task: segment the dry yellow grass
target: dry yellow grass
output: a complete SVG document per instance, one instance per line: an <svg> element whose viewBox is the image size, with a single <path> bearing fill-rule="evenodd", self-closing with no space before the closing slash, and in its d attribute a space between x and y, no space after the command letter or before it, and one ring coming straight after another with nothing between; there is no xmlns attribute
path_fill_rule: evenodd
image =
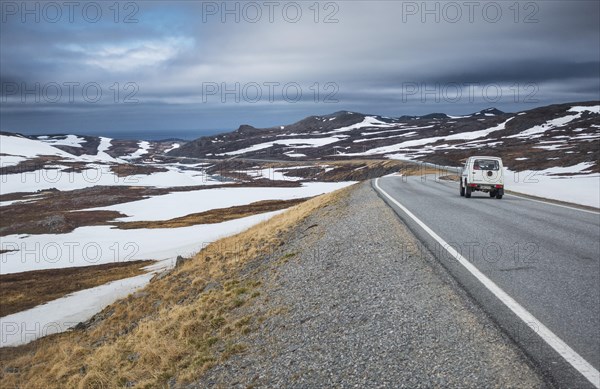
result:
<svg viewBox="0 0 600 389"><path fill-rule="evenodd" d="M140 388L166 387L173 377L179 383L191 381L210 367L245 349L238 341L240 335L255 330L271 312L244 316L246 309L259 295L258 268L250 272L241 272L245 265L284 244L288 231L315 210L328 204L345 195L349 189L317 197L298 205L283 213L238 235L215 242L165 276L154 280L141 292L114 303L101 312L88 328L47 337L21 347L0 349L0 388L118 388L133 384Z"/></svg>

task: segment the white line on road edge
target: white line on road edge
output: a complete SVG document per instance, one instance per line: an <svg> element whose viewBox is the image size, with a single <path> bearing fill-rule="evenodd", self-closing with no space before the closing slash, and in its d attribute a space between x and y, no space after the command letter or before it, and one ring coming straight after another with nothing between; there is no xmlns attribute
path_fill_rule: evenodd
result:
<svg viewBox="0 0 600 389"><path fill-rule="evenodd" d="M386 192L379 185L379 177L375 181L375 187L386 197L402 210L443 247L464 267L529 327L535 332L573 367L578 371L597 388L600 388L600 373L588 362L523 307L459 253L405 207Z"/></svg>

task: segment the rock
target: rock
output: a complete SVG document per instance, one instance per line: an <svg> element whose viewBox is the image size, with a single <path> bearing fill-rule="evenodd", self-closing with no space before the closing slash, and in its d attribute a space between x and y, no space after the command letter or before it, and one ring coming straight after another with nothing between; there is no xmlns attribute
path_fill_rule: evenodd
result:
<svg viewBox="0 0 600 389"><path fill-rule="evenodd" d="M133 299L134 298L139 298L148 296L149 293L144 291L139 291L132 294Z"/></svg>
<svg viewBox="0 0 600 389"><path fill-rule="evenodd" d="M185 258L181 256L177 256L176 262L176 266L174 267L178 267L180 266L184 263L190 259L191 258Z"/></svg>
<svg viewBox="0 0 600 389"><path fill-rule="evenodd" d="M221 285L219 283L215 282L210 282L204 287L203 292L209 291L215 289L220 289L221 287Z"/></svg>
<svg viewBox="0 0 600 389"><path fill-rule="evenodd" d="M168 269L157 274L153 277L151 281L157 281L162 279L170 273L170 272Z"/></svg>

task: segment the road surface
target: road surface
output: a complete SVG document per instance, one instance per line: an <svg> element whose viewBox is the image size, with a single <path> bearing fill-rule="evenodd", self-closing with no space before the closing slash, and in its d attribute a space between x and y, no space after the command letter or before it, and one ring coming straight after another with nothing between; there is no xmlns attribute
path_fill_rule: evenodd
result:
<svg viewBox="0 0 600 389"><path fill-rule="evenodd" d="M423 242L425 248L432 252L471 295L513 339L523 347L542 371L560 386L577 387L599 387L598 372L600 361L600 214L527 199L507 194L500 200L490 198L487 193L475 192L470 200L459 196L458 183L436 179L432 176L414 177L387 176L376 180L373 184L383 198ZM517 311L497 296L503 292L534 318L527 325ZM554 341L570 349L562 354L550 345ZM457 252L469 262L464 266L449 252ZM452 246L449 251L441 241ZM494 284L501 292L494 293ZM477 270L485 276L478 278ZM469 271L470 263L476 272ZM552 332L547 334L543 326Z"/></svg>

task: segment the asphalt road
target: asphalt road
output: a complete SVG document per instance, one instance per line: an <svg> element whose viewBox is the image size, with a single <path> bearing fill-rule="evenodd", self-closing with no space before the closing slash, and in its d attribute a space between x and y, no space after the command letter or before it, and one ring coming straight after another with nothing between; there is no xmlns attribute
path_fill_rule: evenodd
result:
<svg viewBox="0 0 600 389"><path fill-rule="evenodd" d="M436 259L429 255L425 261L413 252L400 256L407 244L418 245L418 241L398 219L396 215L365 182L347 189L334 201L314 211L281 237L286 243L245 265L244 277L260 277L260 296L252 303L245 304L242 315L266 318L259 329L251 331L240 340L247 347L246 351L216 366L187 388L413 388L511 388L540 389L551 388L510 340L505 339L493 321L467 297L440 266L430 266Z"/></svg>
<svg viewBox="0 0 600 389"><path fill-rule="evenodd" d="M507 335L521 345L544 374L559 386L572 387L598 387L599 383L590 383L573 364L568 362L540 336L542 329L532 330L478 278L468 271L419 223L406 213L407 210L456 250L488 278L550 330L596 370L591 372L592 378L600 367L600 214L507 195L499 201L482 192L475 192L470 200L459 196L458 183L436 179L432 176L418 177L388 176L373 182L405 208L404 210L384 195L380 194L419 238L426 249L431 252L505 331Z"/></svg>

